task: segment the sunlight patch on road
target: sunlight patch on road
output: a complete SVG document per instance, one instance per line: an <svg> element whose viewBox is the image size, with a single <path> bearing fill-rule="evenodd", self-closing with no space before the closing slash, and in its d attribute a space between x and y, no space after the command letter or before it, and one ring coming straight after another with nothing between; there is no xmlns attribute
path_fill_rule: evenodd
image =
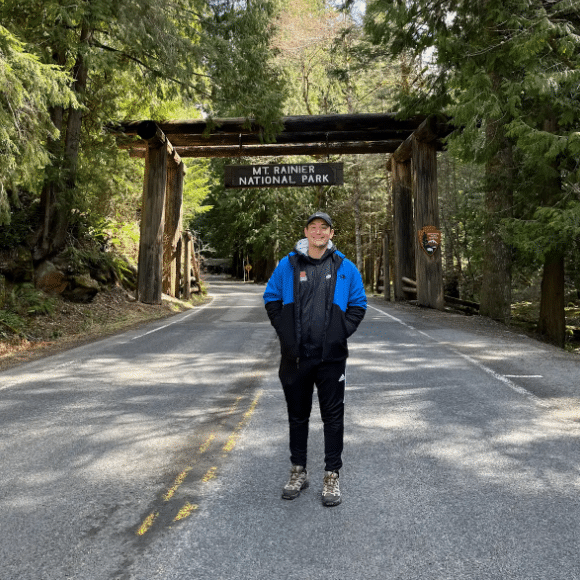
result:
<svg viewBox="0 0 580 580"><path fill-rule="evenodd" d="M547 406L542 400L530 391L515 383L506 375L497 372L491 368L472 357L459 351L448 343L444 341L439 340L425 332L420 330L389 314L380 309L369 305L369 307L401 325L422 335L437 344L446 347L451 352L494 378L519 394L524 396L538 404L545 407ZM489 355L483 358L489 362L503 359L503 354ZM517 356L517 350L511 349L511 356ZM445 365L448 365L448 361L445 361Z"/></svg>
<svg viewBox="0 0 580 580"><path fill-rule="evenodd" d="M390 415L378 416L371 419L368 418L356 421L358 425L365 427L386 429L390 430L399 428L400 429L412 426L413 430L417 431L428 428L428 423L425 421L420 419L420 415L411 413L405 414L402 413L397 415Z"/></svg>
<svg viewBox="0 0 580 580"><path fill-rule="evenodd" d="M137 340L143 337L148 335L159 331L169 327L175 324L181 323L184 320L188 318L202 310L208 307L212 302L207 303L195 308L183 316L181 316L177 319L157 328L155 328L144 333L138 335L130 339L130 341Z"/></svg>

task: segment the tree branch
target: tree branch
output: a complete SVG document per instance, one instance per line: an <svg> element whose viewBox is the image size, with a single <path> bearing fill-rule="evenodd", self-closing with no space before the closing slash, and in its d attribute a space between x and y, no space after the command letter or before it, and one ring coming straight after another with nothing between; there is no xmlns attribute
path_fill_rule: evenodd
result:
<svg viewBox="0 0 580 580"><path fill-rule="evenodd" d="M90 44L95 47L99 48L106 51L117 53L126 58L136 63L150 71L158 75L183 86L191 87L190 83L185 82L167 75L149 65L140 59L120 50L111 47L94 40L91 40ZM198 73L192 71L191 74L198 77L212 80L210 75ZM209 97L210 95L202 90L203 96Z"/></svg>

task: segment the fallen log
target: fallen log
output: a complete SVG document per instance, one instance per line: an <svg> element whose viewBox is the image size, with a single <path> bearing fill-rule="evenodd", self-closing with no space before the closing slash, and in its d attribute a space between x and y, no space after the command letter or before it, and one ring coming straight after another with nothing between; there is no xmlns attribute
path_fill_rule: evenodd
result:
<svg viewBox="0 0 580 580"><path fill-rule="evenodd" d="M449 296L444 296L445 301L451 304L456 305L462 306L474 309L479 311L480 304L474 302L453 297Z"/></svg>
<svg viewBox="0 0 580 580"><path fill-rule="evenodd" d="M448 304L466 307L466 308L470 308L478 311L480 307L479 303L473 302L474 301L465 300L445 295L444 299ZM405 285L402 289L405 293L416 294L417 292L417 283L416 281L406 277L401 278Z"/></svg>

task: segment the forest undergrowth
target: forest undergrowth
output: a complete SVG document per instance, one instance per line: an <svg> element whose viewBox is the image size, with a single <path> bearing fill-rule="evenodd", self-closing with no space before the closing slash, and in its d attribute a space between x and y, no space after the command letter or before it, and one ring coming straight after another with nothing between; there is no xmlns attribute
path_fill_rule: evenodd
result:
<svg viewBox="0 0 580 580"><path fill-rule="evenodd" d="M537 324L539 313L539 303L528 301L524 301L512 304L512 316L510 322L510 326L520 329L532 337L537 339L542 340L542 336L537 332ZM570 352L574 352L580 355L580 302L571 302L565 307L566 329L566 338L565 349Z"/></svg>
<svg viewBox="0 0 580 580"><path fill-rule="evenodd" d="M116 286L110 289L99 292L91 303L79 304L67 301L59 296L51 297L50 302L43 313L24 313L19 316L22 325L16 334L6 327L6 324L0 324L0 371L94 341L157 319L160 319L186 311L200 305L209 300L206 294L194 295L188 302L164 295L161 305L144 304L136 301L130 293L120 286Z"/></svg>

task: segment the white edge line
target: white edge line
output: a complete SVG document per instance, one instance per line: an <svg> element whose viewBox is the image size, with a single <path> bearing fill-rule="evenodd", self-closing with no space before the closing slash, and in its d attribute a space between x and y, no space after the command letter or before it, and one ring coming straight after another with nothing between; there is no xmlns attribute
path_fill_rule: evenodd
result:
<svg viewBox="0 0 580 580"><path fill-rule="evenodd" d="M174 320L174 321L139 335L132 338L129 340L136 340L143 337L173 325L186 319L213 303L215 296L211 296L211 301L200 306L196 306L189 312L183 316L178 320ZM21 384L27 381L16 381L0 386L0 391L4 391ZM50 369L50 370L54 371L63 367L70 366L77 363L77 359L61 363Z"/></svg>
<svg viewBox="0 0 580 580"><path fill-rule="evenodd" d="M191 312L168 324L132 338L130 341L134 340L163 329L180 322L188 318L194 314L202 310L213 303L215 296L211 296L212 300L204 305L198 307L194 307ZM79 359L63 362L51 368L50 371L54 371L67 366L71 366L79 362ZM4 385L0 386L0 391L2 391L19 385L27 381L25 380L18 380Z"/></svg>
<svg viewBox="0 0 580 580"><path fill-rule="evenodd" d="M211 301L199 307L193 307L192 311L181 317L179 319L157 328L151 330L140 335L134 337L130 339L131 341L136 340L143 337L173 325L179 323L200 311L204 309L208 306L213 303L214 296Z"/></svg>
<svg viewBox="0 0 580 580"><path fill-rule="evenodd" d="M416 329L412 326L393 316L369 304L368 306L404 326L425 336L431 340L446 347L455 354L463 358L478 368L506 385L515 391L530 398L542 406L546 406L544 401L531 392L509 380L508 376L499 374L492 369L469 356L457 351L455 348L445 345L428 334L422 331ZM536 375L537 378L543 378L539 375ZM510 376L515 378L514 374Z"/></svg>

